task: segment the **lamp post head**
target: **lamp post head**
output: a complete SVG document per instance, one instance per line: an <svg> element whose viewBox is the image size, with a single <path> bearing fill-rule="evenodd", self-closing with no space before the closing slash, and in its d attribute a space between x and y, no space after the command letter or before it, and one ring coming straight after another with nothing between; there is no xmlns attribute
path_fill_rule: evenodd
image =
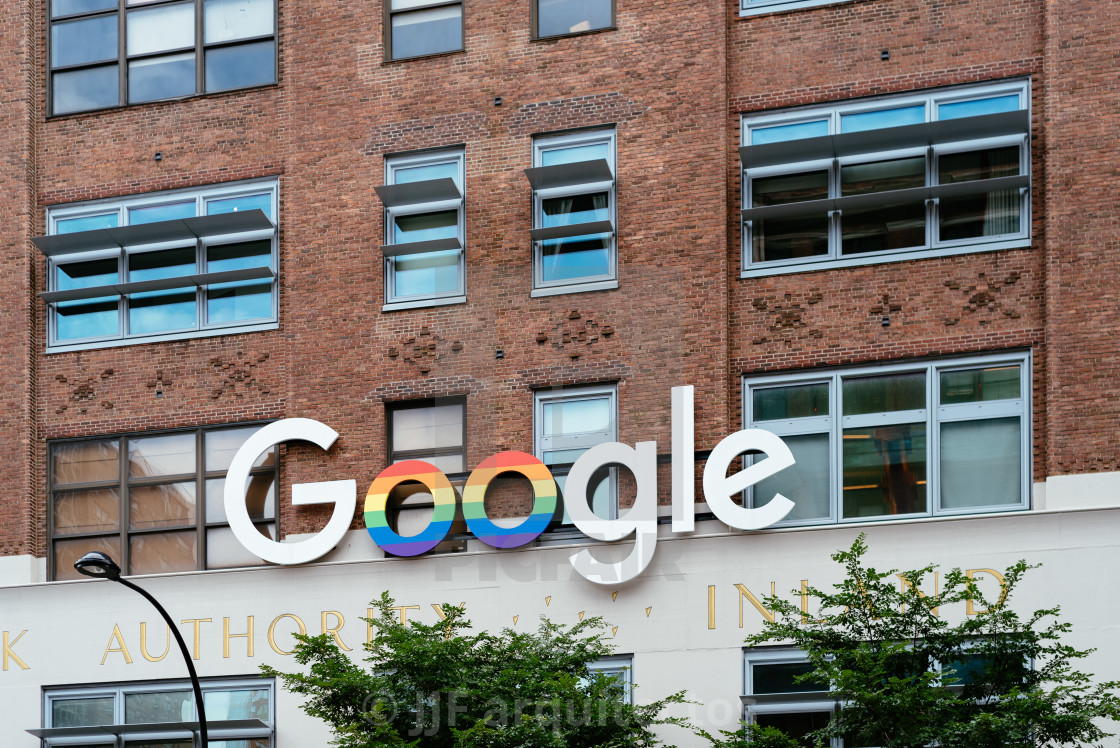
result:
<svg viewBox="0 0 1120 748"><path fill-rule="evenodd" d="M119 580L121 573L120 567L105 553L98 551L91 551L82 556L74 565L75 569L81 574L92 577L109 579L115 581Z"/></svg>

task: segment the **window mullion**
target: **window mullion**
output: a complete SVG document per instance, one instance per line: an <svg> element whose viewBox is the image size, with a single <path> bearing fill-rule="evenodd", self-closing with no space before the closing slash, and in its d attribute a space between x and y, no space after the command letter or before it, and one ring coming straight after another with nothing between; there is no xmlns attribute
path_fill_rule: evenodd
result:
<svg viewBox="0 0 1120 748"><path fill-rule="evenodd" d="M117 13L118 21L118 105L124 106L129 104L128 93L127 34L126 14L127 14L126 0L119 0Z"/></svg>
<svg viewBox="0 0 1120 748"><path fill-rule="evenodd" d="M203 8L203 0L194 0L195 14L195 94L205 93L205 81L204 62L205 58L203 37L204 33Z"/></svg>
<svg viewBox="0 0 1120 748"><path fill-rule="evenodd" d="M118 514L120 526L121 544L120 542L121 567L126 574L130 573L131 565L129 535L128 531L130 526L129 503L128 459L129 443L129 437L122 437L118 440L119 490L120 504Z"/></svg>

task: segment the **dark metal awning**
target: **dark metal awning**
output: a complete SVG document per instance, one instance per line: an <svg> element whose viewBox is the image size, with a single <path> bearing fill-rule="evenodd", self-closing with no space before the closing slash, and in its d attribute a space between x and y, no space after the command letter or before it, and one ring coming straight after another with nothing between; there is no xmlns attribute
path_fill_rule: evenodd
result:
<svg viewBox="0 0 1120 748"><path fill-rule="evenodd" d="M194 241L216 236L276 229L262 210L256 209L186 219L177 219L117 228L98 229L87 231L38 237L31 240L46 256L50 257L87 251L177 241Z"/></svg>
<svg viewBox="0 0 1120 748"><path fill-rule="evenodd" d="M450 238L385 245L381 245L382 254L387 257L408 255L440 251L462 249L462 244L458 238Z"/></svg>
<svg viewBox="0 0 1120 748"><path fill-rule="evenodd" d="M26 732L40 739L50 739L70 737L89 737L96 738L103 735L119 736L146 733L198 733L200 723L196 721L149 723L136 724L27 729ZM258 719L242 719L238 720L207 720L208 733L212 736L219 731L235 731L244 732L270 729L268 724Z"/></svg>
<svg viewBox="0 0 1120 748"><path fill-rule="evenodd" d="M438 179L391 185L381 185L373 187L381 200L384 206L392 208L401 206L458 199L462 199L462 194L452 178L442 178Z"/></svg>
<svg viewBox="0 0 1120 748"><path fill-rule="evenodd" d="M913 147L929 146L981 138L1028 133L1030 125L1029 113L1023 109L1017 111L983 115L894 127L879 128L865 131L823 136L741 147L739 151L744 168L751 168L871 153Z"/></svg>
<svg viewBox="0 0 1120 748"><path fill-rule="evenodd" d="M275 273L269 266L234 270L150 280L57 291L41 292L38 296L48 303L131 294L149 291L189 288L205 285L275 277Z"/></svg>
<svg viewBox="0 0 1120 748"><path fill-rule="evenodd" d="M614 177L609 164L605 158L592 160L524 169L525 174L533 189L536 190L612 181Z"/></svg>

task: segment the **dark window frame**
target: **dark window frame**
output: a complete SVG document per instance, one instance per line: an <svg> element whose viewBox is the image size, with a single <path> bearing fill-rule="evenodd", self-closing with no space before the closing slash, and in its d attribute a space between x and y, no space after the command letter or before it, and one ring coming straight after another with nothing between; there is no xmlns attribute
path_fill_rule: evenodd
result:
<svg viewBox="0 0 1120 748"><path fill-rule="evenodd" d="M183 532L191 529L189 525L132 530L129 526L129 489L134 486L154 486L195 481L195 515L193 528L196 536L196 571L206 570L207 530L229 527L228 522L206 522L206 481L225 477L227 471L205 470L205 433L265 425L271 421L248 421L180 429L167 429L49 440L47 446L47 552L48 578L53 581L57 579L55 564L55 542L118 537L120 542L119 557L114 559L126 575L131 573L129 537L139 535ZM54 528L55 496L59 493L113 488L118 491L118 529L114 531L88 532L58 535ZM128 439L195 434L195 472L148 478L130 479L128 473ZM55 446L99 441L115 440L119 443L117 477L114 481L91 481L64 485L60 488L54 485ZM279 449L274 447L276 451L272 464L251 468L250 476L271 475L277 504L274 517L252 521L255 527L273 525L277 539L280 535L279 488Z"/></svg>
<svg viewBox="0 0 1120 748"><path fill-rule="evenodd" d="M429 4L414 8L392 10L392 0L382 0L383 10L383 34L384 62L389 63L420 59L442 55L464 52L466 39L465 28L465 0L434 0ZM460 10L460 21L461 43L459 48L445 50L418 55L395 57L393 53L393 35L392 20L394 16L404 14L421 12L433 9L458 6Z"/></svg>
<svg viewBox="0 0 1120 748"><path fill-rule="evenodd" d="M570 32L559 34L543 35L539 34L539 0L530 0L530 37L532 41L568 38L607 31L617 30L617 0L610 0L610 21L609 25L576 32Z"/></svg>
<svg viewBox="0 0 1120 748"><path fill-rule="evenodd" d="M202 96L276 86L279 81L279 27L278 0L272 0L272 34L208 43L204 41L204 0L158 0L129 8L126 0L116 0L118 6L99 10L55 16L51 15L51 3L48 4L45 63L47 96L46 109L48 118L68 116L168 101L175 101ZM163 50L129 56L127 50L127 11L181 4L190 3L194 6L194 46ZM116 58L54 67L52 63L52 49L53 27L57 24L113 15L117 15L117 54ZM140 60L193 52L195 59L195 91L190 94L133 102L128 101L128 65L131 60ZM247 45L270 40L273 44L273 81L229 89L206 90L206 54L209 50ZM107 67L117 65L118 93L117 103L107 106L56 112L54 104L54 78L56 73Z"/></svg>

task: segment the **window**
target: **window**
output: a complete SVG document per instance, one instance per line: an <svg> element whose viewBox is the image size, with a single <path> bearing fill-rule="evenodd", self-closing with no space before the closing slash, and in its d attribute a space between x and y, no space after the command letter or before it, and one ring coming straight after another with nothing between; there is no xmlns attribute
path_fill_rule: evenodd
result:
<svg viewBox="0 0 1120 748"><path fill-rule="evenodd" d="M588 449L599 443L617 441L617 405L616 386L607 386L541 391L534 394L535 456L551 469L562 497L568 468ZM614 519L618 517L617 477L615 468L605 468L592 478L589 484L591 509L603 519ZM571 528L571 521L565 508L561 523L562 527Z"/></svg>
<svg viewBox="0 0 1120 748"><path fill-rule="evenodd" d="M536 139L534 143L533 167L525 172L533 188L533 296L616 288L615 139L614 131L591 131Z"/></svg>
<svg viewBox="0 0 1120 748"><path fill-rule="evenodd" d="M740 0L740 15L744 16L783 11L792 9L813 7L830 4L837 4L846 0Z"/></svg>
<svg viewBox="0 0 1120 748"><path fill-rule="evenodd" d="M49 446L49 515L52 579L80 579L72 564L87 552L97 550L109 554L127 574L146 574L259 565L263 562L245 550L227 526L224 504L224 477L235 452L259 426L241 426L51 442ZM276 539L276 449L269 449L254 465L246 491L249 514L262 535Z"/></svg>
<svg viewBox="0 0 1120 748"><path fill-rule="evenodd" d="M611 656L603 657L588 665L589 673L594 676L598 676L611 679L622 689L621 700L625 703L632 703L632 679L633 659L632 655L613 655Z"/></svg>
<svg viewBox="0 0 1120 748"><path fill-rule="evenodd" d="M387 309L465 302L464 219L463 203L464 155L462 150L457 150L386 158L386 184L375 188L385 207L386 244L381 247L385 262L385 300Z"/></svg>
<svg viewBox="0 0 1120 748"><path fill-rule="evenodd" d="M614 0L532 0L533 23L533 38L570 35L602 29L614 28L615 8Z"/></svg>
<svg viewBox="0 0 1120 748"><path fill-rule="evenodd" d="M190 681L163 681L158 683L108 685L45 690L44 695L44 729L27 731L43 740L46 748L63 745L103 748L191 748L197 728L197 713ZM209 680L201 683L211 745L229 748L270 748L274 743L274 686L272 680L257 678L241 680Z"/></svg>
<svg viewBox="0 0 1120 748"><path fill-rule="evenodd" d="M51 112L57 115L276 83L276 0L52 0L50 30Z"/></svg>
<svg viewBox="0 0 1120 748"><path fill-rule="evenodd" d="M86 348L273 328L277 319L275 285L276 253L276 183L271 181L51 208L48 213L48 236L33 240L49 258L49 291L41 295L49 306L48 350Z"/></svg>
<svg viewBox="0 0 1120 748"><path fill-rule="evenodd" d="M1027 245L1029 238L1029 93L1026 82L1006 85L952 89L919 96L895 97L815 109L743 118L743 264L745 276L808 270Z"/></svg>
<svg viewBox="0 0 1120 748"><path fill-rule="evenodd" d="M746 425L772 431L785 440L797 464L757 484L746 496L751 505L763 505L779 492L797 504L782 524L809 524L901 516L939 515L1026 509L1030 465L1029 402L1031 381L1028 356L1020 354L940 362L880 366L834 372L748 379L745 384Z"/></svg>
<svg viewBox="0 0 1120 748"><path fill-rule="evenodd" d="M418 57L463 50L463 8L461 0L383 0L386 59L395 60Z"/></svg>
<svg viewBox="0 0 1120 748"><path fill-rule="evenodd" d="M790 648L751 649L744 653L745 719L763 726L776 728L801 741L808 748L814 745L806 739L808 733L826 726L832 717L836 704L829 696L827 684L820 684L809 681L797 681L796 677L813 672L814 668L799 650Z"/></svg>

